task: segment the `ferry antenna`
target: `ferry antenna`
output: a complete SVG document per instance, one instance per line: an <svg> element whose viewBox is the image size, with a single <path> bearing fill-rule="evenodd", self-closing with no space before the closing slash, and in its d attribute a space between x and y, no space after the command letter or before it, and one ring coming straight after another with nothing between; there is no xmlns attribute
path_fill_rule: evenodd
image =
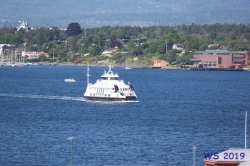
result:
<svg viewBox="0 0 250 166"><path fill-rule="evenodd" d="M89 70L89 65L88 63L87 70L87 87L89 83L89 75L90 77L89 72L90 68Z"/></svg>
<svg viewBox="0 0 250 166"><path fill-rule="evenodd" d="M196 145L194 145L193 148L193 166L195 166L195 157Z"/></svg>
<svg viewBox="0 0 250 166"><path fill-rule="evenodd" d="M246 110L245 117L245 149L247 149L247 112Z"/></svg>

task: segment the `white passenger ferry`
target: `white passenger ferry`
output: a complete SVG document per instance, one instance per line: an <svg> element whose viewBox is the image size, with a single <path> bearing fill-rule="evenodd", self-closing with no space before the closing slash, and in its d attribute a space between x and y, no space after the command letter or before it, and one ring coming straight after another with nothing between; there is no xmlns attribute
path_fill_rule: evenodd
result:
<svg viewBox="0 0 250 166"><path fill-rule="evenodd" d="M100 77L103 79L98 79L95 84L89 83L89 68L88 66L87 73L87 88L85 94L84 92L84 97L89 100L102 101L129 101L136 100L137 98L136 93L135 95L134 89L131 83L129 82L128 81L128 85L123 82L125 81L117 79L119 78L119 77L117 73L116 74L111 71L111 65L109 65L109 70L108 72L104 71L104 74Z"/></svg>

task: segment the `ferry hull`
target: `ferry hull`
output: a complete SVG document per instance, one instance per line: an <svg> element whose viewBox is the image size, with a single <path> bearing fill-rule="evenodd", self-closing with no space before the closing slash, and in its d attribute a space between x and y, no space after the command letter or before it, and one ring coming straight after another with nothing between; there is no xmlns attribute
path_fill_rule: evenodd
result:
<svg viewBox="0 0 250 166"><path fill-rule="evenodd" d="M92 97L88 96L86 96L84 97L88 100L97 101L135 101L137 98L134 96L128 96L125 98L119 98L105 97L96 97L90 96Z"/></svg>

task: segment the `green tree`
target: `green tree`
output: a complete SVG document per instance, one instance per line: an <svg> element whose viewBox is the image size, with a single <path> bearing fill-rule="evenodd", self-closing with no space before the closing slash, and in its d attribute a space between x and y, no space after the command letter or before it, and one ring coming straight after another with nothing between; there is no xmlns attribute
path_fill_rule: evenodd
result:
<svg viewBox="0 0 250 166"><path fill-rule="evenodd" d="M14 45L16 47L24 42L23 41L23 40L20 34L6 34L2 39L4 43Z"/></svg>
<svg viewBox="0 0 250 166"><path fill-rule="evenodd" d="M201 51L206 51L204 50L208 49L208 45L206 44L201 44L199 47L200 52Z"/></svg>
<svg viewBox="0 0 250 166"><path fill-rule="evenodd" d="M42 44L43 44L45 40L44 39L44 34L45 34L43 29L41 28L40 28L37 33L35 37L36 41L36 43L38 46L40 50Z"/></svg>
<svg viewBox="0 0 250 166"><path fill-rule="evenodd" d="M66 62L68 58L67 53L67 49L63 47L59 47L56 51L56 53L57 57L55 58L57 58L56 61L56 62L60 62L58 63L62 62Z"/></svg>
<svg viewBox="0 0 250 166"><path fill-rule="evenodd" d="M217 36L216 32L213 31L209 33L208 37L211 39L215 40Z"/></svg>
<svg viewBox="0 0 250 166"><path fill-rule="evenodd" d="M162 53L162 54L166 52L166 45L167 44L163 43L159 45L158 46L156 50L157 52Z"/></svg>
<svg viewBox="0 0 250 166"><path fill-rule="evenodd" d="M90 55L95 56L100 54L99 49L100 48L96 45L93 45L88 48L88 53L89 51Z"/></svg>
<svg viewBox="0 0 250 166"><path fill-rule="evenodd" d="M171 50L167 51L167 53L166 60L170 63L174 62L175 60L176 62L177 56L176 54L180 51L173 49L175 50Z"/></svg>
<svg viewBox="0 0 250 166"><path fill-rule="evenodd" d="M39 57L39 61L43 62L41 61L47 61L48 60L46 56L44 55L40 55Z"/></svg>
<svg viewBox="0 0 250 166"><path fill-rule="evenodd" d="M60 38L60 29L56 27L52 27L51 31L52 39L53 40L60 40L61 36Z"/></svg>
<svg viewBox="0 0 250 166"><path fill-rule="evenodd" d="M72 36L77 35L82 33L81 27L79 23L75 22L69 24L67 29L66 32L67 36Z"/></svg>
<svg viewBox="0 0 250 166"><path fill-rule="evenodd" d="M134 44L133 40L129 40L127 44L127 49L131 49L130 50L134 48L135 44Z"/></svg>
<svg viewBox="0 0 250 166"><path fill-rule="evenodd" d="M67 43L67 46L70 52L71 51L77 51L77 38L74 36L70 36L66 39Z"/></svg>
<svg viewBox="0 0 250 166"><path fill-rule="evenodd" d="M93 41L94 43L98 45L103 47L105 45L106 41L108 35L103 32L98 32L95 36L94 34Z"/></svg>
<svg viewBox="0 0 250 166"><path fill-rule="evenodd" d="M137 46L135 47L134 48L134 52L133 50L134 54L134 55L139 56L137 55L142 55L143 51L142 52L142 47L141 46Z"/></svg>
<svg viewBox="0 0 250 166"><path fill-rule="evenodd" d="M177 57L177 59L176 59L178 64L190 65L193 63L189 60L193 57L193 52L191 51L192 52L189 51L187 52L186 52L182 55Z"/></svg>
<svg viewBox="0 0 250 166"><path fill-rule="evenodd" d="M148 49L149 53L153 53L157 52L157 50L158 44L155 42L151 42L153 43L149 43L149 48Z"/></svg>

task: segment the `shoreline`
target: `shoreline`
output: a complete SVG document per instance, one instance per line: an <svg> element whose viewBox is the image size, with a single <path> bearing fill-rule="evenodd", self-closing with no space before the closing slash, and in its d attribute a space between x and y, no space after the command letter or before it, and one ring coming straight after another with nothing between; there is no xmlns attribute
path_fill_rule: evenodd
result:
<svg viewBox="0 0 250 166"><path fill-rule="evenodd" d="M196 68L188 66L189 67L172 66L168 66L163 68L149 67L141 65L135 65L130 67L133 69L147 69L164 70L186 70L203 71L250 71L250 66L241 69L237 69L219 68ZM79 66L79 67L83 66L87 66L87 64L83 64L65 63L51 63L42 62L38 63L33 63L30 65L30 64L27 66L32 66L32 65L37 66L37 65L50 66ZM109 64L104 64L92 63L88 65L91 67L107 67L108 65ZM118 64L114 64L111 66L119 68L124 68L124 65ZM11 67L18 66L19 65L12 65ZM11 65L1 65L4 66L11 66ZM27 65L22 65L25 66Z"/></svg>

